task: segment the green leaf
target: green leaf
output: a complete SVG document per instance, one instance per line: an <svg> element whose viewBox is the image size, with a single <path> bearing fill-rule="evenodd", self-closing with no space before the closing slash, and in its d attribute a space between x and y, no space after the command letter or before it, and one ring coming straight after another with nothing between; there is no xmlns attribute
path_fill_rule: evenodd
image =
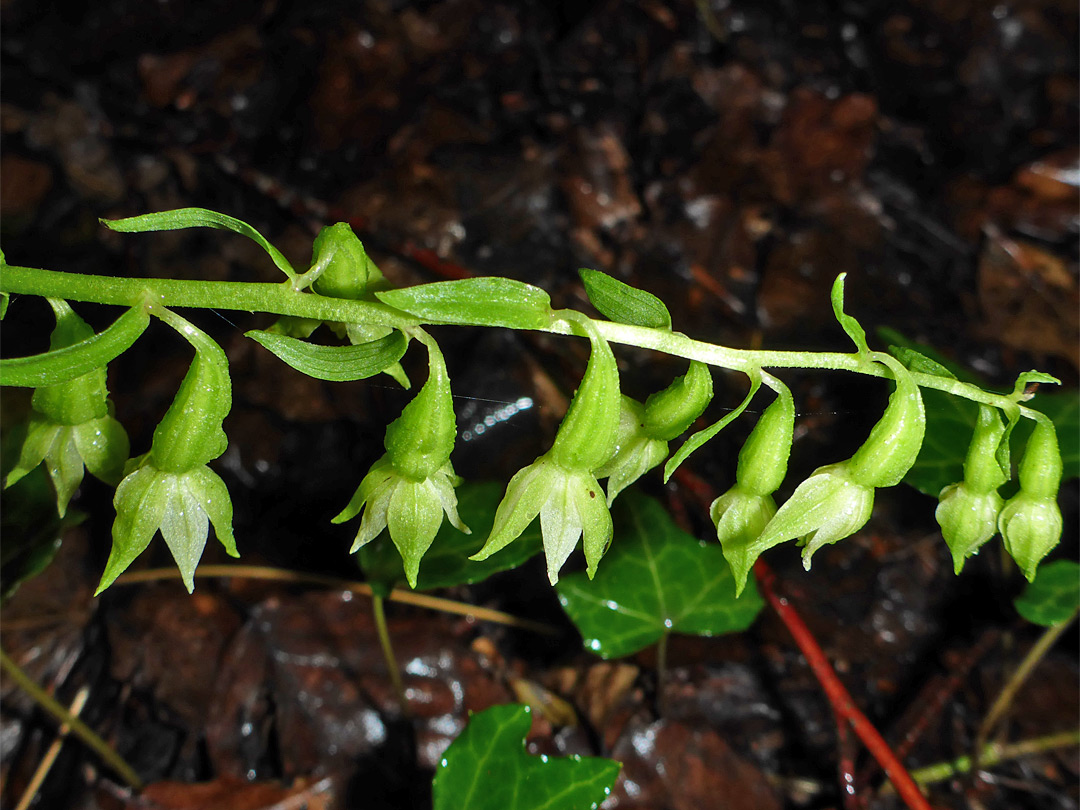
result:
<svg viewBox="0 0 1080 810"><path fill-rule="evenodd" d="M338 346L325 346L316 344L268 331L252 330L244 334L270 351L289 366L313 378L334 382L351 381L367 378L379 373L396 363L406 353L407 341L403 334L396 330L380 339L358 345Z"/></svg>
<svg viewBox="0 0 1080 810"><path fill-rule="evenodd" d="M1034 580L1026 588L1023 594L1014 601L1014 605L1022 617L1032 623L1047 627L1059 624L1070 619L1080 607L1080 564L1070 560L1060 560L1040 566Z"/></svg>
<svg viewBox="0 0 1080 810"><path fill-rule="evenodd" d="M841 326L855 344L859 354L866 355L869 351L864 330L857 320L844 312L844 288L846 273L841 273L835 280L831 293L831 298L834 315Z"/></svg>
<svg viewBox="0 0 1080 810"><path fill-rule="evenodd" d="M268 254L276 266L291 279L296 277L296 273L286 258L256 230L245 222L220 213L200 208L185 208L168 211L153 213L115 220L100 219L101 224L114 231L129 233L151 232L203 227L232 231L252 239Z"/></svg>
<svg viewBox="0 0 1080 810"><path fill-rule="evenodd" d="M431 283L408 288L376 292L376 297L384 303L431 323L494 326L521 329L543 328L551 322L550 298L545 291L516 280L494 277L479 277L468 279Z"/></svg>
<svg viewBox="0 0 1080 810"><path fill-rule="evenodd" d="M750 379L750 388L744 400L735 408L714 424L690 436L671 457L666 463L664 471L664 480L666 484L676 470L691 453L713 438L745 410L761 385L761 375L759 370L755 369L749 373Z"/></svg>
<svg viewBox="0 0 1080 810"><path fill-rule="evenodd" d="M468 726L447 750L436 771L432 786L434 810L593 810L608 796L621 767L618 762L601 758L530 756L525 753L525 739L531 726L530 709L524 705L511 704L495 706L471 716Z"/></svg>
<svg viewBox="0 0 1080 810"><path fill-rule="evenodd" d="M560 602L584 638L585 647L607 659L625 656L647 647L669 632L709 636L747 629L764 605L754 582L749 582L741 597L735 598L735 581L721 548L717 543L705 543L679 530L658 501L642 496L623 497L616 503L614 542L591 583L583 572L565 576L556 587Z"/></svg>
<svg viewBox="0 0 1080 810"><path fill-rule="evenodd" d="M122 314L114 323L104 330L72 345L33 356L0 360L0 386L43 387L67 382L104 366L132 345L149 324L149 315L143 306L134 306Z"/></svg>
<svg viewBox="0 0 1080 810"><path fill-rule="evenodd" d="M664 303L654 295L626 284L603 272L582 267L578 272L584 284L589 300L597 310L612 321L638 326L670 330L672 325L671 316Z"/></svg>
<svg viewBox="0 0 1080 810"><path fill-rule="evenodd" d="M1031 395L1024 396L1027 386L1033 384L1046 383L1060 385L1061 381L1052 375L1035 370L1030 370L1019 375L1014 386L1013 397L1021 397L1021 401L1029 399Z"/></svg>
<svg viewBox="0 0 1080 810"><path fill-rule="evenodd" d="M876 331L879 338L888 344L891 353L899 359L911 370L954 378L975 384L981 387L985 384L981 378L968 369L953 361L931 346L912 340L897 330L887 327L879 327ZM906 350L919 355L931 364L926 370L914 368L897 349ZM928 369L938 367L945 370L944 374L939 371L935 372Z"/></svg>
<svg viewBox="0 0 1080 810"><path fill-rule="evenodd" d="M916 350L896 345L889 345L889 352L895 357L909 370L913 372L953 379L956 379L955 375L945 366Z"/></svg>
<svg viewBox="0 0 1080 810"><path fill-rule="evenodd" d="M483 561L472 561L467 558L482 547L491 530L496 510L503 492L503 486L495 482L466 482L457 488L458 513L462 521L473 530L468 536L445 521L424 557L417 583L417 590L429 590L479 582L498 572L515 568L542 551L542 540L538 522L533 522L517 541ZM358 560L368 580L384 589L384 593L406 581L401 557L385 532L379 539L362 547L358 553Z"/></svg>

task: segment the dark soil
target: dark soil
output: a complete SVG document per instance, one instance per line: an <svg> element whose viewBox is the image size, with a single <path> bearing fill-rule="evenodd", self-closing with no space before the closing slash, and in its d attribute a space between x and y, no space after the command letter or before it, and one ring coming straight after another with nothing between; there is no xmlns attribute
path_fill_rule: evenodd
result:
<svg viewBox="0 0 1080 810"><path fill-rule="evenodd" d="M548 289L556 305L588 309L575 269L592 266L663 297L680 331L725 345L850 351L827 303L832 279L847 271L848 308L869 330L888 325L1005 387L1031 367L1053 373L1075 389L1079 366L1077 6L1058 2L949 3L545 2L132 2L56 4L11 0L2 5L0 208L4 253L12 264L133 276L278 281L277 271L253 243L215 230L131 236L105 232L96 219L198 205L249 221L303 268L320 225L346 218L395 286L472 274L513 276ZM522 682L574 706L577 725L538 718L529 750L611 756L625 764L608 808L858 808L842 791L837 762L850 761L866 807L899 807L870 758L838 737L829 705L782 623L767 611L747 634L719 639L673 637L661 686L652 651L606 663L583 651L537 564L447 595L559 625L558 640L409 607L390 606L390 627L416 719L400 718L366 599L310 587L202 579L191 597L177 583L118 587L91 599L110 546L111 490L87 478L73 505L88 517L64 533L57 559L4 606L3 648L64 702L89 688L84 716L153 786L134 799L79 744L65 744L35 807L245 807L428 808L431 771L472 710L518 699ZM1038 635L1010 607L1023 582L990 547L955 577L928 498L901 487L880 495L872 523L852 539L822 551L807 575L791 548L767 556L857 702L912 768L962 756L1005 677ZM291 371L242 335L270 321L247 313L186 313L221 341L231 360L234 388L229 451L215 465L232 492L243 562L358 579L360 572L346 553L356 525L332 526L409 395L385 381L325 384ZM506 479L545 448L584 366L585 347L559 337L450 328L436 332L449 360L462 432L524 395L538 406L459 443L454 465L464 477ZM815 466L846 457L880 413L886 392L871 380L824 373L787 375L802 414L786 492ZM932 786L937 808L1078 808L1076 748L1035 755ZM143 452L189 360L183 343L156 326L111 367L110 388L135 452ZM1075 729L1079 719L1076 633L1067 634L1020 693L1003 733L1012 742ZM5 679L0 744L3 807L14 807L56 729ZM4 356L43 350L51 321L43 302L15 299L3 324ZM730 485L744 428L736 425L694 457L691 467L720 491ZM642 398L683 371L677 363L619 349L626 393ZM713 531L690 492L648 483L701 538ZM5 551L56 530L47 516L5 523ZM1067 531L1059 556L1077 555L1076 487L1062 491ZM741 399L741 381L718 374L715 411ZM28 407L25 398L4 392L5 429ZM155 543L135 567L171 565L165 544ZM99 327L116 311L79 307Z"/></svg>

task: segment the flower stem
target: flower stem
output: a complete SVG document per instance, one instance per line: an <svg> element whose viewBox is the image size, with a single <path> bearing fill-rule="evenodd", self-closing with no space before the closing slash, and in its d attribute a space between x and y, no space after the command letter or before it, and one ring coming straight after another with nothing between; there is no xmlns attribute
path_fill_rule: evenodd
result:
<svg viewBox="0 0 1080 810"><path fill-rule="evenodd" d="M407 696L404 689L400 668L393 650L384 610L384 598L374 593L372 599L372 605L376 628L380 644L388 670L389 675L396 694L400 710L403 717L410 717L410 712Z"/></svg>
<svg viewBox="0 0 1080 810"><path fill-rule="evenodd" d="M136 790L141 790L144 785L134 770L118 753L95 732L45 691L0 648L0 667L44 710L55 717L92 750L131 787Z"/></svg>

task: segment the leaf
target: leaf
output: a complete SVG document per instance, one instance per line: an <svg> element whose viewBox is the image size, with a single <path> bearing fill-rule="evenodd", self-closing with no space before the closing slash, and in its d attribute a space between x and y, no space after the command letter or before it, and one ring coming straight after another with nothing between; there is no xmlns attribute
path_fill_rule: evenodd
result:
<svg viewBox="0 0 1080 810"><path fill-rule="evenodd" d="M608 796L621 767L618 762L602 758L530 756L525 753L525 739L531 726L530 709L522 704L498 705L471 716L468 726L448 748L436 771L432 785L434 810L593 810Z"/></svg>
<svg viewBox="0 0 1080 810"><path fill-rule="evenodd" d="M596 309L606 317L615 322L645 327L670 330L672 325L671 316L664 303L654 295L646 291L635 288L603 272L582 267L578 272L582 280L589 299Z"/></svg>
<svg viewBox="0 0 1080 810"><path fill-rule="evenodd" d="M1028 385L1044 383L1060 385L1062 381L1052 375L1035 370L1030 370L1019 375L1015 384L1013 394L1015 396L1021 396L1021 401L1031 398L1034 394L1024 395Z"/></svg>
<svg viewBox="0 0 1080 810"><path fill-rule="evenodd" d="M482 547L491 530L496 510L503 493L503 485L496 482L466 482L457 488L458 512L463 522L473 530L468 536L445 521L424 557L417 583L417 590L429 590L479 582L498 572L515 568L542 551L542 540L538 522L534 521L516 541L483 561L472 561L467 559ZM386 592L406 581L401 557L385 532L379 539L362 547L358 553L359 563L369 581L384 588Z"/></svg>
<svg viewBox="0 0 1080 810"><path fill-rule="evenodd" d="M468 279L432 283L401 289L376 292L376 297L384 303L431 323L494 326L522 329L544 328L551 322L550 298L544 290L515 280L496 277L479 277Z"/></svg>
<svg viewBox="0 0 1080 810"><path fill-rule="evenodd" d="M131 346L149 324L149 315L143 306L134 306L126 311L112 324L104 330L72 345L33 356L0 360L0 386L43 387L67 382L104 366Z"/></svg>
<svg viewBox="0 0 1080 810"><path fill-rule="evenodd" d="M714 424L691 435L669 459L665 465L664 474L664 480L666 484L676 470L691 453L713 438L745 410L761 385L761 375L759 370L755 369L749 373L750 379L750 388L746 396L739 405Z"/></svg>
<svg viewBox="0 0 1080 810"><path fill-rule="evenodd" d="M735 597L735 580L721 548L717 543L705 543L679 530L658 501L642 496L623 497L616 504L614 541L591 583L583 572L566 576L555 586L561 603L583 637L585 646L605 659L629 655L648 646L670 632L709 636L747 629L764 605L752 580L739 599Z"/></svg>
<svg viewBox="0 0 1080 810"><path fill-rule="evenodd" d="M920 373L947 378L956 379L956 377L950 370L940 363L913 349L895 345L889 345L889 352L900 361L907 368L913 372Z"/></svg>
<svg viewBox="0 0 1080 810"><path fill-rule="evenodd" d="M844 312L844 288L846 273L841 273L834 282L831 293L831 298L834 315L841 326L855 344L859 354L864 355L869 353L865 332L857 320Z"/></svg>
<svg viewBox="0 0 1080 810"><path fill-rule="evenodd" d="M176 230L197 227L205 227L231 231L245 236L256 242L270 257L276 266L290 279L296 277L296 273L286 258L256 230L246 223L227 215L201 208L186 208L147 214L115 220L99 219L105 227L117 232L134 233Z"/></svg>
<svg viewBox="0 0 1080 810"><path fill-rule="evenodd" d="M1070 560L1060 560L1040 566L1035 578L1025 589L1024 593L1014 601L1014 606L1023 618L1030 622L1046 627L1057 625L1070 619L1080 607L1080 564Z"/></svg>
<svg viewBox="0 0 1080 810"><path fill-rule="evenodd" d="M408 342L401 332L396 330L380 339L358 345L338 346L317 345L306 341L269 331L252 330L244 334L270 351L289 366L313 378L334 382L351 381L367 378L379 373L396 363L404 355Z"/></svg>
<svg viewBox="0 0 1080 810"><path fill-rule="evenodd" d="M951 376L962 381L972 383L980 386L984 385L984 381L976 374L959 364L954 362L932 346L912 340L897 330L887 327L880 327L875 331L880 339L890 345L890 352L914 371L904 358L894 350L898 348L912 351L945 370L948 374L937 374L937 376ZM925 373L935 373L929 371Z"/></svg>

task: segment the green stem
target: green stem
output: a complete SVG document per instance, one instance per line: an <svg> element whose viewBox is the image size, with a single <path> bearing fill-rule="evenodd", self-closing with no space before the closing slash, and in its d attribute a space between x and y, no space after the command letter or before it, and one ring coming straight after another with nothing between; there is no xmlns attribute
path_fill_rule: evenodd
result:
<svg viewBox="0 0 1080 810"><path fill-rule="evenodd" d="M79 274L16 266L4 265L0 278L0 293L33 295L131 307L149 295L154 305L259 312L338 322L382 325L402 329L423 324L420 319L378 302L332 298L294 290L289 283L262 283L159 279L141 279ZM799 368L847 371L875 377L892 378L891 372L868 357L853 353L790 351L765 351L727 348L689 338L681 333L604 321L589 321L609 343L640 347L745 373L760 368ZM1017 407L1012 398L991 393L955 379L913 372L912 377L922 388L930 388L999 408ZM540 331L566 335L582 335L584 314L579 313L566 317L558 317ZM1038 412L1019 406L1023 416L1035 419Z"/></svg>
<svg viewBox="0 0 1080 810"><path fill-rule="evenodd" d="M62 705L46 692L0 648L0 666L40 707L60 721L61 725L67 725L72 733L85 743L131 787L136 790L142 790L143 784L135 772L112 747L82 721L73 715Z"/></svg>
<svg viewBox="0 0 1080 810"><path fill-rule="evenodd" d="M980 725L976 737L974 750L975 768L979 766L981 753L985 748L988 740L1002 718L1011 706L1016 694L1042 659L1065 630L1070 626L1080 612L1078 609L1066 620L1048 628L1031 648L1003 687Z"/></svg>
<svg viewBox="0 0 1080 810"><path fill-rule="evenodd" d="M373 610L378 637L394 690L396 694L402 716L407 717L411 714L398 663L392 647L391 640L385 616L384 603L384 598L374 593L372 599Z"/></svg>

